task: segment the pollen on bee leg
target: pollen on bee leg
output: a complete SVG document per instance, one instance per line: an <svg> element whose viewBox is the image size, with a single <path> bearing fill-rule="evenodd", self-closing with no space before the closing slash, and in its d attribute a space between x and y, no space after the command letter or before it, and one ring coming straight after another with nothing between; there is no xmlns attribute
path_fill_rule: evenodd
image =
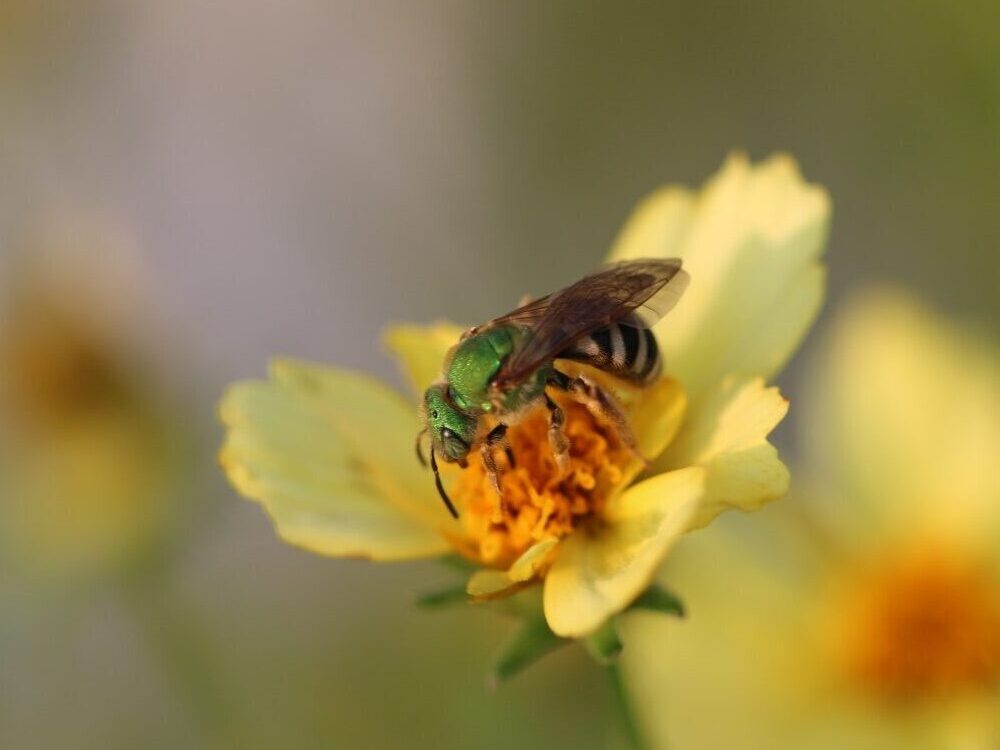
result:
<svg viewBox="0 0 1000 750"><path fill-rule="evenodd" d="M569 443L564 431L565 421L565 414L546 392L545 397L546 408L549 412L549 420L548 437L557 469L563 474L569 465Z"/></svg>
<svg viewBox="0 0 1000 750"><path fill-rule="evenodd" d="M492 484L489 469L483 461L471 461L468 469L459 476L454 492L464 509L461 518L465 540L462 548L486 566L507 567L531 546L542 540L567 536L582 519L602 510L609 492L622 480L625 466L634 459L614 425L597 417L573 395L557 394L558 407L563 419L561 433L567 442L562 469L551 441L551 408L542 403L509 428L506 435L517 462L498 474L498 479L502 492L502 503Z"/></svg>

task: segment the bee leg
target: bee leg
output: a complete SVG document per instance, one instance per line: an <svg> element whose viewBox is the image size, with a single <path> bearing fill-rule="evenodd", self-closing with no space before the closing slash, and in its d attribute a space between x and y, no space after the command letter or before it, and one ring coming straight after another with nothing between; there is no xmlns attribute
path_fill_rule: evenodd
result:
<svg viewBox="0 0 1000 750"><path fill-rule="evenodd" d="M508 463L510 469L516 468L516 462L514 454L510 445L508 441L504 441L504 449L505 453Z"/></svg>
<svg viewBox="0 0 1000 750"><path fill-rule="evenodd" d="M492 447L489 443L484 443L481 449L481 454L484 467L493 487L498 495L502 498L502 491L499 482L499 470L495 458Z"/></svg>
<svg viewBox="0 0 1000 750"><path fill-rule="evenodd" d="M498 445L502 447L508 462L508 468L512 469L516 467L516 460L509 441L506 434L509 426L505 424L498 424L487 436L486 440L494 447Z"/></svg>
<svg viewBox="0 0 1000 750"><path fill-rule="evenodd" d="M486 436L481 449L482 458L486 472L499 498L503 501L503 495L499 480L499 468L496 462L495 453L495 448L502 445L506 452L510 450L506 439L507 425L502 423L492 429Z"/></svg>
<svg viewBox="0 0 1000 750"><path fill-rule="evenodd" d="M549 411L549 422L548 437L551 449L560 473L564 472L567 468L569 456L569 444L563 429L565 424L565 415L561 407L549 397L546 392L545 397L546 406Z"/></svg>
<svg viewBox="0 0 1000 750"><path fill-rule="evenodd" d="M650 462L641 454L634 434L623 412L615 399L597 384L584 377L578 377L569 382L568 389L579 396L589 411L597 417L612 423L622 441L631 453L637 457L645 466Z"/></svg>

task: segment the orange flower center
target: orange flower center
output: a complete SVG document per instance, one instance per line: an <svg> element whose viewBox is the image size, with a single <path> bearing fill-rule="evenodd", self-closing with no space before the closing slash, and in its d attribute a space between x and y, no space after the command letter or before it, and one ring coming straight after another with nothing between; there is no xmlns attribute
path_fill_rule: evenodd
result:
<svg viewBox="0 0 1000 750"><path fill-rule="evenodd" d="M979 569L949 555L924 549L861 573L847 591L854 591L842 613L847 631L846 663L851 676L869 689L892 700L908 700L954 693L962 689L1000 682L1000 587Z"/></svg>
<svg viewBox="0 0 1000 750"><path fill-rule="evenodd" d="M105 407L122 397L123 386L111 363L100 350L100 344L78 325L67 319L37 310L38 314L2 331L0 350L3 361L9 365L8 376L3 385L3 398L11 403L20 417L28 422L44 427L55 425Z"/></svg>
<svg viewBox="0 0 1000 750"><path fill-rule="evenodd" d="M501 448L496 451L503 497L501 502L481 461L472 459L456 483L455 497L464 508L461 518L466 538L463 545L465 553L488 566L506 568L531 546L543 539L566 537L582 519L602 510L611 490L622 481L626 465L634 458L613 426L595 418L588 409L567 395L555 395L566 416L564 431L569 444L568 461L561 472L549 443L549 413L544 406L533 409L509 429L507 434L516 464L510 468Z"/></svg>

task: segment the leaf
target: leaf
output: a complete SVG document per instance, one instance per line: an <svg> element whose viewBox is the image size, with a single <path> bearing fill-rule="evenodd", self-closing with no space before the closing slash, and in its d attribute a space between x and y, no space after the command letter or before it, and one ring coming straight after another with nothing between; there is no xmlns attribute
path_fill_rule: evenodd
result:
<svg viewBox="0 0 1000 750"><path fill-rule="evenodd" d="M463 583L459 583L424 593L417 596L414 603L419 607L429 609L435 609L457 604L468 603L470 600Z"/></svg>
<svg viewBox="0 0 1000 750"><path fill-rule="evenodd" d="M672 593L654 583L632 603L629 610L642 609L682 617L686 616L683 602Z"/></svg>
<svg viewBox="0 0 1000 750"><path fill-rule="evenodd" d="M584 640L584 644L587 650L596 661L603 666L611 665L616 661L622 650L623 646L613 619L609 618L600 628Z"/></svg>
<svg viewBox="0 0 1000 750"><path fill-rule="evenodd" d="M479 568L476 564L464 557L454 553L441 556L437 560L449 569L465 574L470 574Z"/></svg>
<svg viewBox="0 0 1000 750"><path fill-rule="evenodd" d="M553 633L542 616L524 620L516 634L503 651L487 681L491 688L519 673L555 649L571 642L571 640L561 638Z"/></svg>

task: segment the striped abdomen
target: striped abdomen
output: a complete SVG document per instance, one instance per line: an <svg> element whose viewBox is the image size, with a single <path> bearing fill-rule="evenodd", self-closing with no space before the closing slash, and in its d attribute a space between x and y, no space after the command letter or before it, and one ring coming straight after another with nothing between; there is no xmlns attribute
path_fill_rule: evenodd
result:
<svg viewBox="0 0 1000 750"><path fill-rule="evenodd" d="M661 369L661 358L655 337L651 330L633 325L628 322L620 322L595 331L579 339L557 357L583 362L621 378L640 384L645 384L657 378Z"/></svg>

